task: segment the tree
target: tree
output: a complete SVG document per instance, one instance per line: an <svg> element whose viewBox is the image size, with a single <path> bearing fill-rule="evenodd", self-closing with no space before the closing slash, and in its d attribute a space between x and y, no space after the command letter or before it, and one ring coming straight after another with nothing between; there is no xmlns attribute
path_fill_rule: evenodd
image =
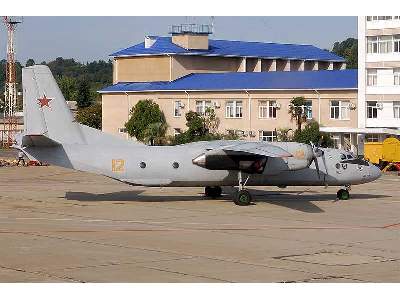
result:
<svg viewBox="0 0 400 300"><path fill-rule="evenodd" d="M296 130L294 134L294 141L301 143L310 144L311 142L317 145L324 147L332 147L334 143L333 142L333 141L328 134L321 132L320 131L320 127L317 121L311 121L306 124L304 129L302 130Z"/></svg>
<svg viewBox="0 0 400 300"><path fill-rule="evenodd" d="M85 78L81 80L80 80L78 84L76 100L77 102L77 107L79 108L83 108L91 106L92 100L90 89L88 82L86 78Z"/></svg>
<svg viewBox="0 0 400 300"><path fill-rule="evenodd" d="M160 128L159 129L167 127L165 117L158 104L153 102L152 100L147 99L145 100L141 100L132 108L129 120L125 123L125 127L129 135L136 138L138 140L144 142L148 141L148 138L153 134L149 134L155 129L156 125L148 126L151 124L158 123L162 124L156 126ZM161 136L157 136L158 139Z"/></svg>
<svg viewBox="0 0 400 300"><path fill-rule="evenodd" d="M357 69L358 67L358 40L353 38L349 38L341 42L335 42L332 49L332 52L340 56L345 58L347 67L347 69Z"/></svg>
<svg viewBox="0 0 400 300"><path fill-rule="evenodd" d="M143 134L144 136L144 140L146 143L150 143L150 145L162 145L166 143L165 139L165 135L167 128L167 124L162 122L158 122L156 123L152 123L148 125Z"/></svg>
<svg viewBox="0 0 400 300"><path fill-rule="evenodd" d="M35 61L31 58L29 59L28 59L26 63L26 67L32 66L35 65Z"/></svg>
<svg viewBox="0 0 400 300"><path fill-rule="evenodd" d="M68 101L76 101L77 97L77 84L75 79L71 77L65 76L61 76L57 81L58 84L60 89L63 94L65 99Z"/></svg>
<svg viewBox="0 0 400 300"><path fill-rule="evenodd" d="M101 129L102 121L102 106L100 102L95 102L95 103L89 106L90 107L82 108L78 109L77 115L76 116L76 120L80 123L87 126L98 129Z"/></svg>
<svg viewBox="0 0 400 300"><path fill-rule="evenodd" d="M289 105L289 113L291 117L291 120L296 122L297 130L297 131L301 131L302 124L307 121L307 108L305 105L305 98L303 97L294 97L291 101Z"/></svg>
<svg viewBox="0 0 400 300"><path fill-rule="evenodd" d="M289 136L289 132L293 130L290 128L280 128L276 130L277 132L277 141L282 142L286 142L291 141L291 136Z"/></svg>
<svg viewBox="0 0 400 300"><path fill-rule="evenodd" d="M204 123L206 128L208 132L212 134L216 134L219 126L220 122L219 118L216 116L215 111L215 110L209 107L207 107L205 113Z"/></svg>

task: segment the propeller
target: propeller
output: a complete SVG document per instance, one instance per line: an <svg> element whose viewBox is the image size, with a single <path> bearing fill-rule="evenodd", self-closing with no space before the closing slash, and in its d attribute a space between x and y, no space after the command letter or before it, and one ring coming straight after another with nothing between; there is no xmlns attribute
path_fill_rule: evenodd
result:
<svg viewBox="0 0 400 300"><path fill-rule="evenodd" d="M314 162L318 176L319 180L320 178L320 171L319 167L318 158L323 156L324 154L324 151L317 146L312 142L310 142L312 148L313 156L312 161ZM325 161L324 156L323 158L324 164L325 164ZM326 165L325 165L325 169L326 169Z"/></svg>

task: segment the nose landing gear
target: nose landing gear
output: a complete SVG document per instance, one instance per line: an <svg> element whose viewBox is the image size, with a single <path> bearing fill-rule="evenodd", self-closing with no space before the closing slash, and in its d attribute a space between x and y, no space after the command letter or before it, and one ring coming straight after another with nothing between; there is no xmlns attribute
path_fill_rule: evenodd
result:
<svg viewBox="0 0 400 300"><path fill-rule="evenodd" d="M337 197L336 200L348 200L350 197L350 192L349 194L350 186L345 186L345 188L341 188L337 193Z"/></svg>
<svg viewBox="0 0 400 300"><path fill-rule="evenodd" d="M238 191L234 198L234 203L237 205L241 206L245 206L250 205L252 201L252 197L249 191L245 189L244 188L247 183L248 180L250 176L250 174L247 178L243 183L242 174L242 173L240 170L238 174L238 178L239 184Z"/></svg>

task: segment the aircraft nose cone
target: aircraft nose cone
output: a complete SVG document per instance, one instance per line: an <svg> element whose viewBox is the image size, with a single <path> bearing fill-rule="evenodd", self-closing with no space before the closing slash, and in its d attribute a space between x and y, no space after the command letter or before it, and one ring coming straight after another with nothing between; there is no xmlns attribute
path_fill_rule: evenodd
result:
<svg viewBox="0 0 400 300"><path fill-rule="evenodd" d="M206 158L205 154L202 154L192 160L192 163L196 165L201 167L205 167L206 162Z"/></svg>
<svg viewBox="0 0 400 300"><path fill-rule="evenodd" d="M370 168L370 173L373 180L375 180L379 178L382 174L380 169L377 167L373 165L371 165Z"/></svg>

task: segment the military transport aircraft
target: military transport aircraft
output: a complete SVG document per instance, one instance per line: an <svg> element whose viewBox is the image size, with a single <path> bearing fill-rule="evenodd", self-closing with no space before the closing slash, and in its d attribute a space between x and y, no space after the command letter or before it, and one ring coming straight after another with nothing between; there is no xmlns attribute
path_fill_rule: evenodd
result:
<svg viewBox="0 0 400 300"><path fill-rule="evenodd" d="M37 65L23 68L23 85L25 128L15 147L20 149L31 159L63 167L104 175L131 185L190 187L205 187L205 196L218 197L222 194L221 186L238 186L238 191L234 198L234 203L238 205L249 205L252 200L251 194L245 189L246 185L255 186L342 186L337 193L337 199L349 199L349 185L366 183L377 179L381 174L379 169L366 161L354 157L352 153L335 149L320 148L312 145L290 142L262 142L221 140L217 141L198 142L175 146L149 146L130 140L126 140L77 123L71 113L63 96L47 66Z"/></svg>

